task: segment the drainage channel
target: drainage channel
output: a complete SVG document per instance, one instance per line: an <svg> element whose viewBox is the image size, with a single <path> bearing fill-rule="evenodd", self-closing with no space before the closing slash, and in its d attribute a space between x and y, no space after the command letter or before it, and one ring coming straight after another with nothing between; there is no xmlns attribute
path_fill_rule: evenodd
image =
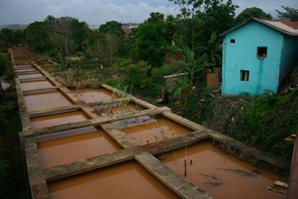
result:
<svg viewBox="0 0 298 199"><path fill-rule="evenodd" d="M102 85L99 89L70 91L54 79L50 73L52 64L42 59L37 55L24 48L9 49L16 77L16 87L23 130L20 134L20 139L24 146L30 187L33 198L154 198L285 198L284 194L275 192L268 189L275 180L287 180L281 173L286 172L288 166L281 160L268 156L253 148L247 147L244 151L244 145L235 140L213 131L174 114L167 108L160 108L117 90L107 85ZM275 168L276 174L264 168Z"/></svg>

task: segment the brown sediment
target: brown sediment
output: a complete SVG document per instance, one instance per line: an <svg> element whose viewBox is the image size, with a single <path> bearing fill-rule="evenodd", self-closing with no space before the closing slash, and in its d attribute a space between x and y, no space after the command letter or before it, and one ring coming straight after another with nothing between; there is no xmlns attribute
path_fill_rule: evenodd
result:
<svg viewBox="0 0 298 199"><path fill-rule="evenodd" d="M272 185L275 180L284 180L284 176L279 176L262 169L256 169L256 167L246 162L225 153L208 142L203 142L194 145L161 155L159 158L170 168L176 173L181 176L185 176L192 182L202 188L216 198L221 199L241 198L242 199L263 199L268 198L273 199L284 198L285 195L267 190L267 187Z"/></svg>
<svg viewBox="0 0 298 199"><path fill-rule="evenodd" d="M103 109L101 111L100 108L97 112L102 116L114 115L115 114L128 113L141 110L144 110L144 108L133 103L129 103L131 104L117 105L113 106L115 107Z"/></svg>
<svg viewBox="0 0 298 199"><path fill-rule="evenodd" d="M41 93L26 95L24 97L25 104L27 109L27 111L36 111L45 110L53 108L63 107L64 106L68 106L72 104L61 92L49 92L47 93Z"/></svg>
<svg viewBox="0 0 298 199"><path fill-rule="evenodd" d="M76 91L73 95L79 99L77 100L84 101L86 103L100 102L103 101L110 101L112 98L113 93L111 91L104 89L100 88L102 89L97 89L91 90L93 89L87 90Z"/></svg>
<svg viewBox="0 0 298 199"><path fill-rule="evenodd" d="M64 132L56 133L54 138L45 140L38 143L38 148L42 163L45 168L47 168L76 161L83 159L113 152L120 148L112 139L103 132L103 130L92 127L82 128L68 131L66 136Z"/></svg>
<svg viewBox="0 0 298 199"><path fill-rule="evenodd" d="M21 83L21 87L23 91L34 90L34 89L47 88L51 88L54 86L48 81L35 81L33 82L27 82Z"/></svg>
<svg viewBox="0 0 298 199"><path fill-rule="evenodd" d="M172 138L183 135L192 131L192 130L173 121L166 118L161 117L159 118L149 120L142 124L128 127L122 129L127 135L128 137L133 138L136 144L141 145L142 145L155 142L159 142L166 139Z"/></svg>
<svg viewBox="0 0 298 199"><path fill-rule="evenodd" d="M83 121L85 121L88 119L90 119L81 111L77 111L68 113L61 114L57 114L48 116L32 118L31 121L32 127L35 128L39 128L48 127L52 126L65 124Z"/></svg>
<svg viewBox="0 0 298 199"><path fill-rule="evenodd" d="M36 73L38 74L30 74L22 75L18 75L18 77L20 80L25 79L29 79L34 78L45 77L40 73Z"/></svg>
<svg viewBox="0 0 298 199"><path fill-rule="evenodd" d="M160 198L158 199L167 198L177 198L179 197L167 188L135 162L132 161L112 166L91 172L90 172L55 182L49 183L49 190L52 199L80 199L85 198L92 199L105 198L112 199L127 198L132 199L137 198L147 199Z"/></svg>

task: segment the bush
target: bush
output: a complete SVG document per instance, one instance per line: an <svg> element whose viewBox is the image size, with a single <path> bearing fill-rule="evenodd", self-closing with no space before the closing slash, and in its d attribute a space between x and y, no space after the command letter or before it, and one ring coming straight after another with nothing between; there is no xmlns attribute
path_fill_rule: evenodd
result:
<svg viewBox="0 0 298 199"><path fill-rule="evenodd" d="M276 154L290 159L293 145L290 143L284 141L284 138L298 131L298 91L294 92L284 96L279 96L275 95L269 96L264 96L260 97L253 101L247 112L243 117L241 123L243 133L239 135L241 139L253 145L259 146L262 149L268 151L268 149L272 150Z"/></svg>
<svg viewBox="0 0 298 199"><path fill-rule="evenodd" d="M1 53L0 51L0 76L3 76L7 70L9 66L9 62L10 63L8 58L6 54L5 53Z"/></svg>

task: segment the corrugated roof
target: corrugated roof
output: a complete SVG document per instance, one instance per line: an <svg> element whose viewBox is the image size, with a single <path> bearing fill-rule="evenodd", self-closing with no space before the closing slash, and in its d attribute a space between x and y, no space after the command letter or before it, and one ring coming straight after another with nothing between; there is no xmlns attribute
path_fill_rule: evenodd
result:
<svg viewBox="0 0 298 199"><path fill-rule="evenodd" d="M226 35L226 34L235 30L247 23L254 21L261 23L270 27L285 34L292 36L298 36L298 23L297 21L293 22L286 20L268 20L256 18L250 18L252 19L235 27L223 33L222 34L222 35Z"/></svg>

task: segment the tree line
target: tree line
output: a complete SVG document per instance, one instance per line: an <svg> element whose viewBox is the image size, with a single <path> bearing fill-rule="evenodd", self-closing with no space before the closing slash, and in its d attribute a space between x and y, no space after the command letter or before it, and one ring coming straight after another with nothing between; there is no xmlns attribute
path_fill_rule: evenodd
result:
<svg viewBox="0 0 298 199"><path fill-rule="evenodd" d="M153 67L159 67L163 65L165 57L169 52L175 53L180 52L185 53L187 48L192 50L197 58L203 54L206 58L206 64L210 66L219 65L218 55L220 49L220 45L218 35L223 32L236 25L242 23L252 17L257 17L267 19L272 19L272 16L259 8L254 7L245 9L235 18L235 12L238 7L230 0L226 1L220 0L170 0L181 7L181 12L176 16L169 15L165 17L162 13L151 13L150 17L141 24L128 36L122 31L121 24L115 21L110 21L93 31L89 29L86 23L70 17L63 17L57 18L49 16L43 21L30 23L24 31L16 30L2 29L0 33L0 42L8 44L14 44L23 43L27 44L35 50L56 59L62 66L68 67L68 57L74 55L80 55L94 59L106 66L112 65L119 56L129 57L137 61L143 60ZM283 11L276 10L279 18L288 18L291 20L298 20L297 16L298 10L290 7L283 7ZM151 73L149 68L148 75Z"/></svg>

